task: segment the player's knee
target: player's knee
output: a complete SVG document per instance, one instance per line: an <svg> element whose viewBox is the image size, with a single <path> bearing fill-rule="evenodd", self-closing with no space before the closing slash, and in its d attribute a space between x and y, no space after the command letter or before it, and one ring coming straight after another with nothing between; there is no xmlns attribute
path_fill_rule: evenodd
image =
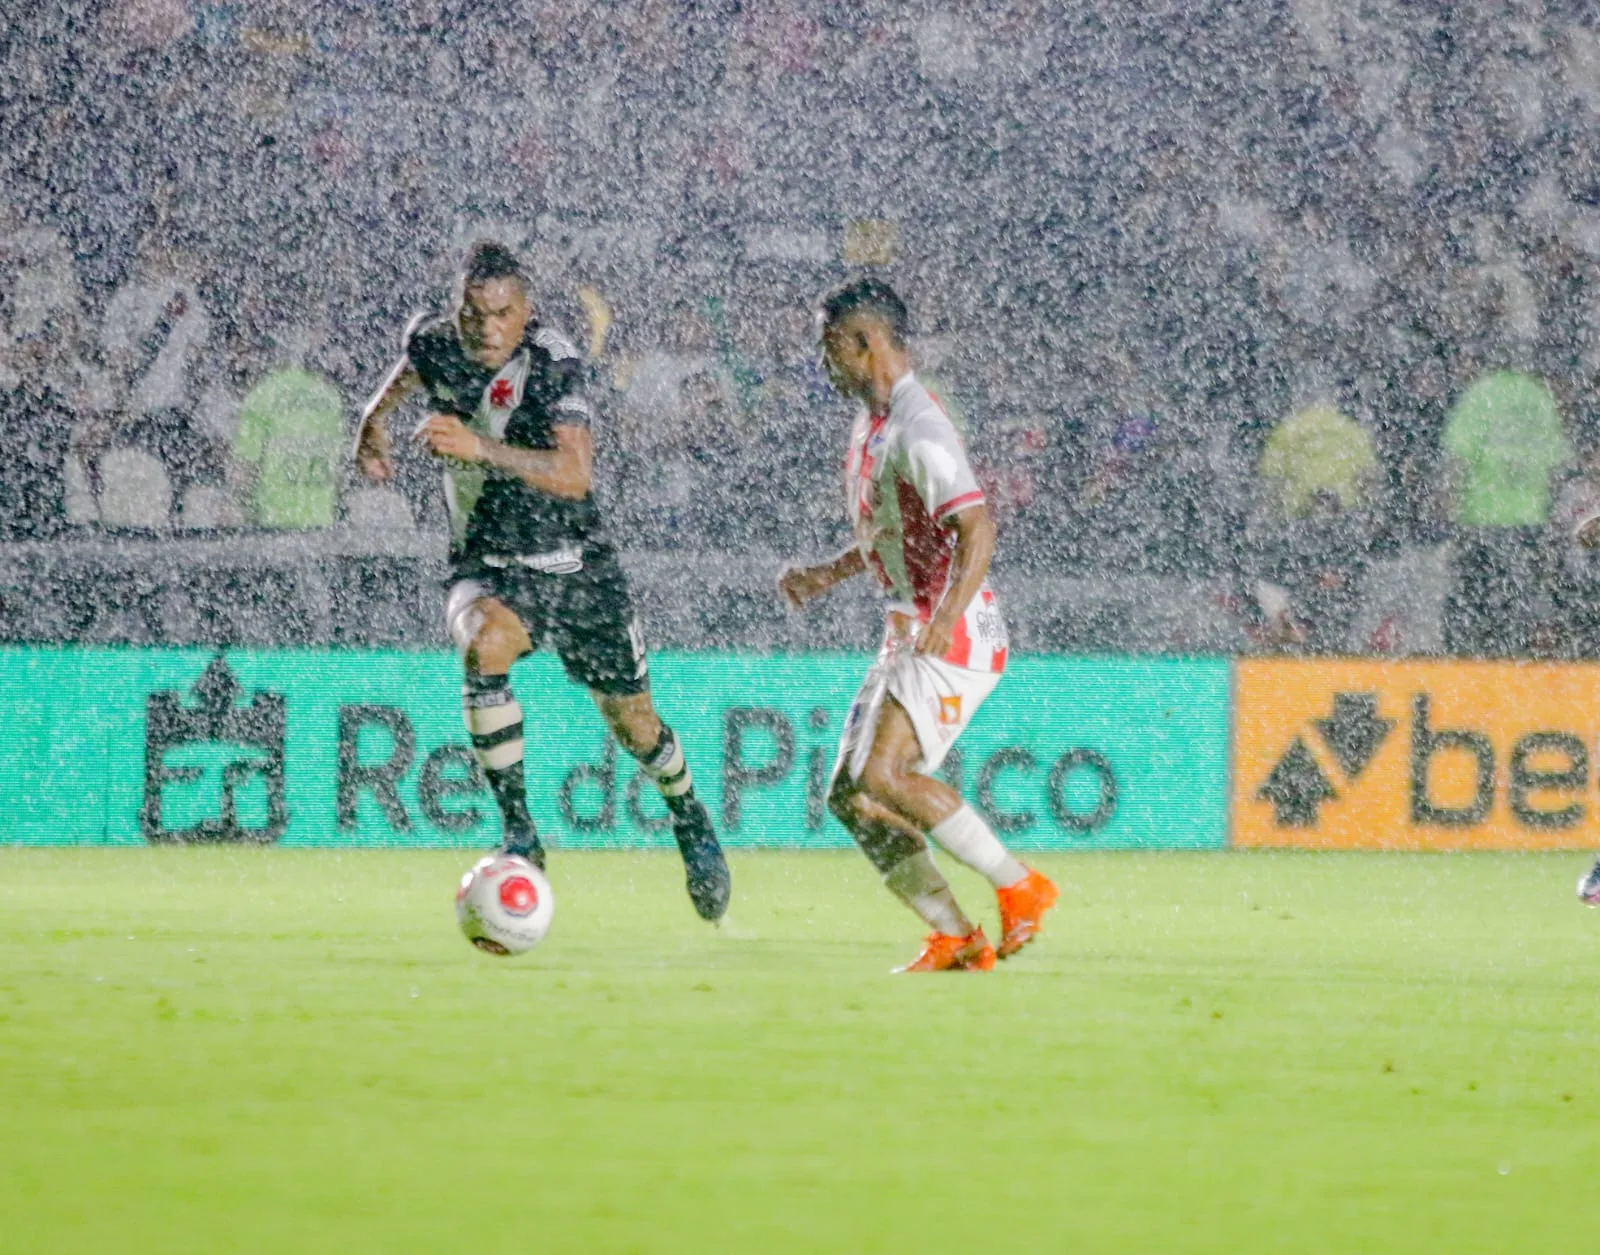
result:
<svg viewBox="0 0 1600 1255"><path fill-rule="evenodd" d="M652 711L640 713L631 712L613 725L619 740L629 752L637 756L649 753L655 748L661 737L661 723Z"/></svg>
<svg viewBox="0 0 1600 1255"><path fill-rule="evenodd" d="M495 674L506 672L520 655L521 645L520 634L513 625L504 622L500 616L485 615L470 638L466 652L468 665L480 672Z"/></svg>
<svg viewBox="0 0 1600 1255"><path fill-rule="evenodd" d="M859 794L854 781L849 778L848 773L841 771L836 777L830 789L827 800L828 809L839 821L848 827L854 828L861 818L859 808Z"/></svg>
<svg viewBox="0 0 1600 1255"><path fill-rule="evenodd" d="M861 786L870 796L890 802L903 796L906 790L904 774L897 764L876 757L868 760L862 774Z"/></svg>
<svg viewBox="0 0 1600 1255"><path fill-rule="evenodd" d="M648 699L602 699L600 703L601 712L611 730L625 750L636 757L647 754L656 748L661 736L662 723Z"/></svg>

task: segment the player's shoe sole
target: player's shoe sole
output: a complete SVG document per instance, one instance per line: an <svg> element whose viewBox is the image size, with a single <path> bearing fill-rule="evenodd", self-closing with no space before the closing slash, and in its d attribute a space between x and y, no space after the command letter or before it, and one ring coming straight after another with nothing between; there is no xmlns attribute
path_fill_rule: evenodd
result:
<svg viewBox="0 0 1600 1255"><path fill-rule="evenodd" d="M988 942L980 926L966 937L935 933L929 935L919 956L909 964L893 970L895 974L950 971L992 971L996 964L996 952Z"/></svg>
<svg viewBox="0 0 1600 1255"><path fill-rule="evenodd" d="M1036 938L1042 930L1044 915L1056 905L1060 894L1057 886L1037 871L1030 870L1026 878L1016 885L998 889L997 896L1001 914L1002 938L996 949L997 958L1006 959Z"/></svg>
<svg viewBox="0 0 1600 1255"><path fill-rule="evenodd" d="M1600 907L1600 861L1579 880L1577 888L1577 893L1581 902L1590 907Z"/></svg>
<svg viewBox="0 0 1600 1255"><path fill-rule="evenodd" d="M715 922L725 914L731 895L731 874L708 813L701 801L691 796L672 812L672 828L685 867L687 892L696 912L705 920Z"/></svg>

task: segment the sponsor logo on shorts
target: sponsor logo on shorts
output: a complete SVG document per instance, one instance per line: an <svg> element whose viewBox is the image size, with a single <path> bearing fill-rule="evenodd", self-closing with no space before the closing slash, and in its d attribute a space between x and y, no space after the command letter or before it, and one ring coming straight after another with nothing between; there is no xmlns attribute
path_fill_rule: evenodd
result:
<svg viewBox="0 0 1600 1255"><path fill-rule="evenodd" d="M946 695L939 698L939 710L938 714L939 722L942 726L956 726L961 722L961 697L957 695Z"/></svg>
<svg viewBox="0 0 1600 1255"><path fill-rule="evenodd" d="M526 554L507 557L496 555L486 555L483 559L484 564L496 568L505 568L514 563L529 569L550 574L570 574L584 569L582 550L577 547L567 547L540 554Z"/></svg>

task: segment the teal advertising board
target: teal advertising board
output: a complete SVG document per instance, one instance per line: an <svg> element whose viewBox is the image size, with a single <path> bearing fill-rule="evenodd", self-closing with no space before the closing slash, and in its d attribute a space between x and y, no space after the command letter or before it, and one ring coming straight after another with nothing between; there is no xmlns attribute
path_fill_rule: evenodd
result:
<svg viewBox="0 0 1600 1255"><path fill-rule="evenodd" d="M0 842L29 844L272 841L282 845L485 846L499 838L491 800L471 762L459 710L459 662L449 653L129 649L11 648L0 650L0 798L7 820ZM1018 849L1221 847L1227 834L1229 665L1225 660L1032 658L1015 661L943 770ZM663 653L651 659L656 703L683 740L700 789L731 846L844 847L850 840L823 805L837 737L868 658L854 654L778 655ZM587 848L671 843L662 802L608 737L586 694L568 682L553 659L540 654L519 664L512 679L526 713L531 807L556 846Z"/></svg>

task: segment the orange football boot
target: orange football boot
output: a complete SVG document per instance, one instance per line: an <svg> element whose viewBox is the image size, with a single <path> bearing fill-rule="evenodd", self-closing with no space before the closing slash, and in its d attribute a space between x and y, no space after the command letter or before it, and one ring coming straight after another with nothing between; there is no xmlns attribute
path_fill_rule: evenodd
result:
<svg viewBox="0 0 1600 1255"><path fill-rule="evenodd" d="M1056 905L1059 895L1058 887L1044 875L1030 869L1026 877L1014 884L996 890L1001 920L1002 939L996 950L997 958L1004 959L1015 953L1037 936L1042 929L1043 915Z"/></svg>
<svg viewBox="0 0 1600 1255"><path fill-rule="evenodd" d="M923 952L911 964L895 969L895 973L953 971L991 971L995 966L996 954L980 927L965 937L938 933L929 934Z"/></svg>

